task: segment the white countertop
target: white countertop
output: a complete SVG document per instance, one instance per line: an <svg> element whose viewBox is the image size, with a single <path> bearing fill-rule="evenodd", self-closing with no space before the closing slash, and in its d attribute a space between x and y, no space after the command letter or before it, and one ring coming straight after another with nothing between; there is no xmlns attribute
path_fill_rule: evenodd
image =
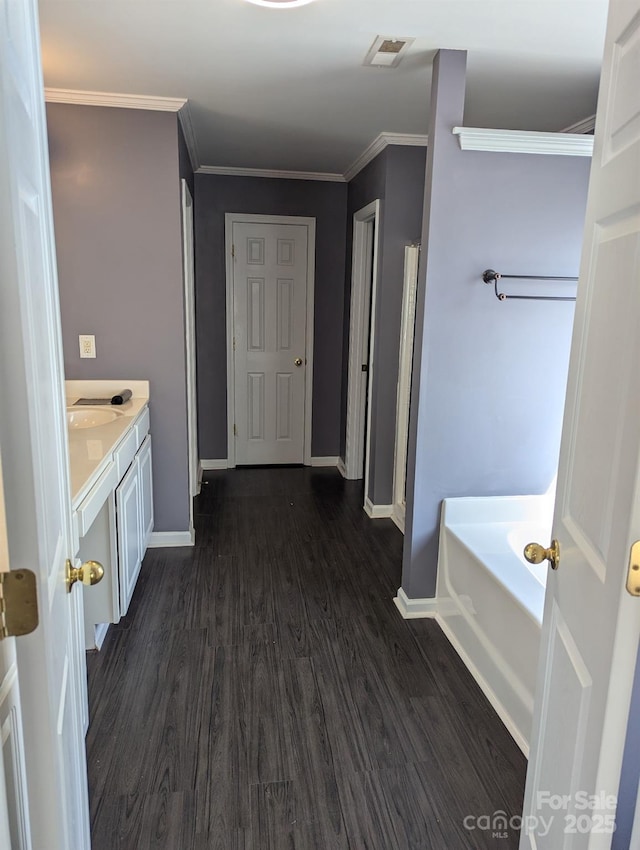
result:
<svg viewBox="0 0 640 850"><path fill-rule="evenodd" d="M114 421L92 428L68 428L72 509L76 509L108 464L116 447L127 433L149 402L149 393L148 382L142 381L67 381L66 386L67 408L72 407L80 397L109 397L125 387L132 388L134 397L122 405L103 405L101 409L117 412L118 415ZM80 410L93 409L89 406L82 405L74 409Z"/></svg>

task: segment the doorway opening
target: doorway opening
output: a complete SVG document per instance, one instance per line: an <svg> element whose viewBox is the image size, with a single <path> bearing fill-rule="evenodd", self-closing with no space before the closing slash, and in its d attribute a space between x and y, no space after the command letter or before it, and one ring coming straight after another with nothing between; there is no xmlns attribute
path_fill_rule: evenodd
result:
<svg viewBox="0 0 640 850"><path fill-rule="evenodd" d="M413 351L418 273L420 247L416 245L406 245L405 250L403 294L396 410L396 435L394 461L392 520L404 534L406 509L406 489L407 453L409 430L409 419L413 362Z"/></svg>
<svg viewBox="0 0 640 850"><path fill-rule="evenodd" d="M345 461L345 478L355 480L364 478L365 500L368 496L370 465L371 401L371 390L373 379L375 340L376 300L378 272L380 216L381 201L377 199L355 213L353 220L353 248L349 348Z"/></svg>

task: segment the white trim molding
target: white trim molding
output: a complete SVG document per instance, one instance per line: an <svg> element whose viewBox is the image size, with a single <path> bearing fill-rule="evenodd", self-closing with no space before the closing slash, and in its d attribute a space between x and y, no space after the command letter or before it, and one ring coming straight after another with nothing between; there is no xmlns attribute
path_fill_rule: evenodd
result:
<svg viewBox="0 0 640 850"><path fill-rule="evenodd" d="M418 598L412 599L407 596L402 587L400 587L393 601L404 619L432 618L436 617L438 610L438 598Z"/></svg>
<svg viewBox="0 0 640 850"><path fill-rule="evenodd" d="M373 519L384 518L391 518L393 513L393 505L383 505L373 504L368 496L366 496L364 504L364 509L368 516Z"/></svg>
<svg viewBox="0 0 640 850"><path fill-rule="evenodd" d="M337 466L338 470L342 476L342 477L346 479L347 477L347 472L344 460L340 457L341 458L338 458Z"/></svg>
<svg viewBox="0 0 640 850"><path fill-rule="evenodd" d="M311 172L303 171L279 170L225 166L212 166L202 165L197 168L197 173L230 176L304 180L342 183L347 182L342 174L336 173Z"/></svg>
<svg viewBox="0 0 640 850"><path fill-rule="evenodd" d="M193 546L195 543L195 531L193 527L188 531L164 532L152 532L148 544L148 548L180 547L187 546Z"/></svg>
<svg viewBox="0 0 640 850"><path fill-rule="evenodd" d="M347 398L345 451L344 465L347 479L356 480L361 479L364 463L365 493L368 492L370 429L372 412L371 397L372 378L374 366L375 317L379 256L379 240L381 228L381 201L377 199L356 212L353 217L353 236Z"/></svg>
<svg viewBox="0 0 640 850"><path fill-rule="evenodd" d="M567 133L555 133L460 127L454 127L452 133L458 136L461 149L465 150L552 155L581 156L593 156L593 136Z"/></svg>
<svg viewBox="0 0 640 850"><path fill-rule="evenodd" d="M592 132L595 128L596 115L594 114L559 131L562 133L581 134L587 134Z"/></svg>
<svg viewBox="0 0 640 850"><path fill-rule="evenodd" d="M175 98L130 94L89 91L66 89L45 88L45 101L51 103L61 103L122 108L175 112L179 112L187 102L187 98Z"/></svg>
<svg viewBox="0 0 640 850"><path fill-rule="evenodd" d="M344 172L343 179L347 182L349 182L389 145L419 146L424 148L428 143L428 136L419 134L403 134L399 133L383 132L378 135L370 144Z"/></svg>
<svg viewBox="0 0 640 850"><path fill-rule="evenodd" d="M202 470L219 470L228 468L228 461L225 457L224 459L202 459L200 460Z"/></svg>
<svg viewBox="0 0 640 850"><path fill-rule="evenodd" d="M95 636L95 650L101 650L102 646L107 635L108 630L111 624L109 623L100 623L96 624L94 632Z"/></svg>
<svg viewBox="0 0 640 850"><path fill-rule="evenodd" d="M391 518L396 526L401 532L404 536L405 530L405 525L406 511L405 506L395 504L391 507L393 508Z"/></svg>
<svg viewBox="0 0 640 850"><path fill-rule="evenodd" d="M310 463L311 467L337 467L340 459L336 456L318 456L316 457L310 457Z"/></svg>

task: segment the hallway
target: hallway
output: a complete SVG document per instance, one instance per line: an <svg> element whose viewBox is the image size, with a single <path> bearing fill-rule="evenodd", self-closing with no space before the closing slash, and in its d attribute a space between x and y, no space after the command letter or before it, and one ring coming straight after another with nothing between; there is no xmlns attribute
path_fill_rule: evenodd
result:
<svg viewBox="0 0 640 850"><path fill-rule="evenodd" d="M196 504L197 547L190 549L157 549L148 551L128 616L109 631L102 651L88 656L91 723L87 739L93 850L386 850L446 850L518 847L518 833L495 839L490 831L464 829L465 815L521 814L526 761L434 621L403 621L391 600L400 584L402 536L390 520L370 520L362 509L362 483L345 481L336 470L282 467L208 472Z"/></svg>

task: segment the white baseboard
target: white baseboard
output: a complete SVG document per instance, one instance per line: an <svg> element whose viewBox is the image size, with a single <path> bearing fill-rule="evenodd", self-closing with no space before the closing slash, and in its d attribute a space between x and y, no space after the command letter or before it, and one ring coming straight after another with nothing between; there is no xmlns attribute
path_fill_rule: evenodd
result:
<svg viewBox="0 0 640 850"><path fill-rule="evenodd" d="M346 479L347 477L347 473L346 466L344 460L340 457L338 460L337 466L338 470L342 476L342 477Z"/></svg>
<svg viewBox="0 0 640 850"><path fill-rule="evenodd" d="M398 589L397 595L393 600L404 619L431 618L436 616L438 609L438 600L435 598L423 598L409 599L402 588Z"/></svg>
<svg viewBox="0 0 640 850"><path fill-rule="evenodd" d="M327 456L323 457L322 456L318 457L311 457L310 462L311 467L334 467L338 466L339 458L336 456Z"/></svg>
<svg viewBox="0 0 640 850"><path fill-rule="evenodd" d="M195 531L192 527L189 531L169 532L152 532L149 539L148 548L178 547L185 546L193 546L195 543Z"/></svg>
<svg viewBox="0 0 640 850"><path fill-rule="evenodd" d="M228 459L201 459L200 463L202 470L207 470L228 469Z"/></svg>
<svg viewBox="0 0 640 850"><path fill-rule="evenodd" d="M393 513L393 505L374 505L368 497L365 498L364 510L370 518L391 518Z"/></svg>
<svg viewBox="0 0 640 850"><path fill-rule="evenodd" d="M111 623L101 623L95 625L95 629L94 633L95 635L94 641L96 650L100 650L103 644L107 634L110 624Z"/></svg>
<svg viewBox="0 0 640 850"><path fill-rule="evenodd" d="M391 517L393 521L400 531L404 534L405 532L405 512L402 508L394 504Z"/></svg>

